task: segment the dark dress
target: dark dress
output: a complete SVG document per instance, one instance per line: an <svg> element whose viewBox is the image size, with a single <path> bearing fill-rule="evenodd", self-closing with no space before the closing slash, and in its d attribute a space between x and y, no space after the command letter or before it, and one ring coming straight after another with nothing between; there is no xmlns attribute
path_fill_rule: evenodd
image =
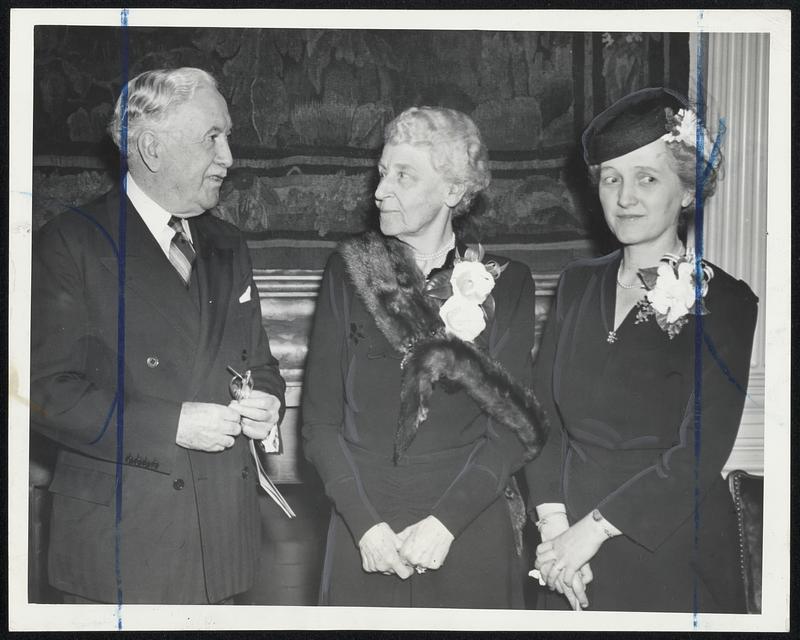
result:
<svg viewBox="0 0 800 640"><path fill-rule="evenodd" d="M744 404L758 301L748 286L715 267L705 301L710 314L701 317L702 333L698 335L694 316L672 341L652 318L637 324L635 307L619 326L615 344L605 340L613 325L617 271L622 253L616 252L602 258L575 262L562 275L535 371L535 387L549 412L552 433L541 455L526 467L531 509L544 502L565 502L571 524L596 508L624 534L606 541L590 563L595 576L587 591L591 610L714 612L744 612L744 594L738 570L736 526L733 504L721 471L734 445Z"/></svg>
<svg viewBox="0 0 800 640"><path fill-rule="evenodd" d="M401 357L379 330L349 280L340 254L332 255L323 278L309 350L303 401L303 431L306 454L316 467L335 508L330 524L320 597L321 605L521 608L526 562L516 553L508 502L504 494L510 475L523 465L523 450L516 436L504 427L491 423L466 393L437 386L429 402L429 413L403 459L395 466L391 460L400 404ZM534 285L528 267L511 261L491 292L497 304L494 319L477 338L519 383L529 387L532 373L531 350L534 338ZM384 521L396 532L432 514L438 518L455 537L442 568L407 578L364 572L357 542L370 527Z"/></svg>

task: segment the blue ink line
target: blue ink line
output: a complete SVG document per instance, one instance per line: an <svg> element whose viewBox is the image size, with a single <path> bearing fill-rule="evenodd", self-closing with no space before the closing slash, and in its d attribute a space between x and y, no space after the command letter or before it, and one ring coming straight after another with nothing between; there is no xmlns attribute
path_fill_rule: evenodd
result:
<svg viewBox="0 0 800 640"><path fill-rule="evenodd" d="M726 118L720 118L718 122L718 132L709 155L709 159L705 167L703 175L703 184L706 183L719 158L723 138L727 130Z"/></svg>
<svg viewBox="0 0 800 640"><path fill-rule="evenodd" d="M95 218L79 208L71 205L65 205L66 209L82 216L94 224L97 230L99 230L108 241L113 251L116 258L119 259L119 248L106 228L99 224Z"/></svg>
<svg viewBox="0 0 800 640"><path fill-rule="evenodd" d="M733 384L739 392L748 397L747 392L747 388L740 383L733 374L730 369L720 356L713 341L710 336L706 333L704 340L707 348L712 357L719 367L720 371L725 375L729 382Z"/></svg>
<svg viewBox="0 0 800 640"><path fill-rule="evenodd" d="M113 238L106 228L104 227L92 216L78 207L63 203L59 203L65 210L80 215L92 223L97 230L101 232L108 242L116 257L119 261L119 250ZM121 398L118 389L115 394L102 428L96 437L87 444L94 445L104 436L110 423L116 407L120 404Z"/></svg>
<svg viewBox="0 0 800 640"><path fill-rule="evenodd" d="M106 431L109 424L110 424L112 415L114 415L114 411L116 407L120 404L121 399L118 392L114 395L114 399L110 406L109 411L106 418L102 428L100 432L95 439L89 442L88 445L93 445L97 443L102 438Z"/></svg>
<svg viewBox="0 0 800 640"><path fill-rule="evenodd" d="M96 229L101 232L109 244L116 258L119 260L119 250L113 238L106 228L99 223L96 218L81 209L81 208L58 201L53 198L47 200L58 202L60 208L70 212L78 214L93 224ZM97 436L92 440L87 442L90 445L97 444L106 432L116 407L120 402L121 398L118 390L114 393L114 397L103 425ZM23 195L33 195L24 192Z"/></svg>
<svg viewBox="0 0 800 640"><path fill-rule="evenodd" d="M718 132L709 154L709 160L705 161L705 139L706 105L703 82L703 35L700 31L698 39L696 76L697 118L696 137L695 234L695 352L694 453L695 457L693 498L694 508L693 553L695 561L699 561L699 533L701 524L700 503L700 471L702 447L702 394L703 346L704 340L714 360L729 379L741 390L745 392L731 374L728 368L720 359L711 339L704 331L703 302L704 212L703 192L706 184L718 161L721 146L726 127L725 119L720 119ZM695 574L693 578L693 628L697 629L699 625L699 601L698 578Z"/></svg>
<svg viewBox="0 0 800 640"><path fill-rule="evenodd" d="M120 179L118 250L118 293L117 398L115 490L115 567L117 591L117 628L122 631L122 605L123 599L121 561L122 480L124 437L125 331L125 305L127 194L128 109L128 79L129 71L128 56L129 50L128 18L129 10L124 8L121 12L121 83L122 87L120 99L121 111L120 150Z"/></svg>
<svg viewBox="0 0 800 640"><path fill-rule="evenodd" d="M696 127L695 198L695 348L694 366L695 372L694 431L694 450L695 462L694 466L693 509L693 546L692 555L696 567L699 553L700 512L699 471L701 451L702 411L702 342L703 338L702 293L703 276L702 261L704 250L703 244L704 218L702 193L705 181L705 168L703 162L705 107L703 79L703 33L699 30L698 35L696 73L697 123ZM693 571L692 599L693 605L692 626L696 631L699 627L699 592L697 575ZM702 12L699 17L702 21Z"/></svg>

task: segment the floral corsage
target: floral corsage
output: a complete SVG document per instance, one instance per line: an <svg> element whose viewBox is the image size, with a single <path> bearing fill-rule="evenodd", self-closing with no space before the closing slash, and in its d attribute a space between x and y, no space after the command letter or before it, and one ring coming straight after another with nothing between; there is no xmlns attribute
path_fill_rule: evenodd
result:
<svg viewBox="0 0 800 640"><path fill-rule="evenodd" d="M497 280L508 265L500 265L493 259L483 264L484 248L480 244L468 246L462 257L456 248L453 268L437 272L426 282L425 294L444 301L439 312L447 333L465 341L473 341L484 329L494 314L495 303L491 293Z"/></svg>
<svg viewBox="0 0 800 640"><path fill-rule="evenodd" d="M646 322L650 317L654 317L659 327L672 339L677 335L687 323L697 304L700 315L710 314L704 302L710 281L714 275L711 267L701 261L701 269L700 298L697 297L697 286L695 265L696 261L694 254L690 252L683 256L668 254L662 257L660 266L639 270L639 275L647 291L645 298L639 302L635 323Z"/></svg>

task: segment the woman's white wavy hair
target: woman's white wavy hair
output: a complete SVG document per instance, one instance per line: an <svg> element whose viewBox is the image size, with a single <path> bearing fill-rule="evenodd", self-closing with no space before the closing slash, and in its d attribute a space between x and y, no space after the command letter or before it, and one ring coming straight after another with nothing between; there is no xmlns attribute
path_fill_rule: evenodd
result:
<svg viewBox="0 0 800 640"><path fill-rule="evenodd" d="M478 128L469 116L457 110L440 107L423 106L406 109L386 126L384 133L385 144L406 144L429 147L433 166L449 182L466 186L465 194L453 210L454 218L468 211L476 195L489 185L491 178L488 160L488 150L482 140Z"/></svg>
<svg viewBox="0 0 800 640"><path fill-rule="evenodd" d="M108 130L116 145L121 148L122 122L127 112L127 146L129 153L136 145L139 135L146 126L157 124L163 120L171 109L190 100L199 87L207 85L217 89L217 82L213 76L201 69L189 67L172 69L159 69L143 72L128 82L127 100L123 100L124 92L121 92L115 106L114 114L108 126Z"/></svg>

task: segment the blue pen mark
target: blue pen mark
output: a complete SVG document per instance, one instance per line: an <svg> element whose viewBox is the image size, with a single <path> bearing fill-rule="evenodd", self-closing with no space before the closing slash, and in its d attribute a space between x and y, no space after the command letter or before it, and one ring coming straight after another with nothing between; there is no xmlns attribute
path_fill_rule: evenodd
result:
<svg viewBox="0 0 800 640"><path fill-rule="evenodd" d="M78 207L63 203L59 203L63 209L77 214L83 217L92 223L102 234L105 237L114 253L115 257L119 258L119 250L113 238L106 228L99 224L97 220L92 216ZM103 436L106 432L109 424L116 408L120 401L119 391L117 391L111 404L107 415L103 425L97 436L87 444L93 445L97 443ZM30 197L32 197L32 193L26 192L17 192Z"/></svg>
<svg viewBox="0 0 800 640"><path fill-rule="evenodd" d="M704 253L703 241L704 221L703 190L706 174L704 163L704 139L703 129L705 118L705 105L703 81L703 35L701 30L698 34L697 42L696 83L697 113L695 171L696 176L695 193L695 349L694 366L695 370L694 431L694 457L695 455L693 497L694 501L693 518L694 522L693 539L693 558L696 567L699 552L700 510L700 497L699 492L700 482L699 473L701 450L702 412L702 343L703 339L702 292L703 275L702 260ZM693 572L692 598L693 606L692 626L695 630L699 627L699 601L698 576ZM698 18L701 22L703 16L701 11Z"/></svg>
<svg viewBox="0 0 800 640"><path fill-rule="evenodd" d="M129 66L128 62L129 44L128 23L129 9L122 9L120 17L121 23L121 83L122 87L120 99L121 124L120 135L120 170L119 227L117 260L118 268L117 396L115 493L115 568L117 591L117 629L122 630L122 605L123 599L121 561L122 476L124 430L125 337L125 301L126 259L127 186L128 98L128 84Z"/></svg>
<svg viewBox="0 0 800 640"><path fill-rule="evenodd" d="M707 333L704 337L705 344L711 356L718 365L720 370L735 387L739 391L745 396L750 397L747 393L747 388L740 383L735 377L728 366L721 358L711 337Z"/></svg>
<svg viewBox="0 0 800 640"><path fill-rule="evenodd" d="M118 393L116 393L115 396L101 430L97 437L93 440L89 442L90 445L94 445L102 438L106 431L111 421L111 418L118 404L120 404L120 397Z"/></svg>
<svg viewBox="0 0 800 640"><path fill-rule="evenodd" d="M74 206L66 205L66 209L82 216L94 224L95 226L103 235L108 241L118 261L120 256L120 251L118 246L106 228L99 224L95 218L79 208Z"/></svg>
<svg viewBox="0 0 800 640"><path fill-rule="evenodd" d="M93 224L96 229L103 235L108 242L116 258L119 260L119 249L113 238L106 228L97 221L95 217L84 211L78 207L61 202L58 202L60 208L73 213L78 214ZM92 440L87 443L94 446L105 434L113 416L116 408L120 403L121 398L118 390L114 393L114 397L105 420L97 436ZM24 192L24 195L33 195ZM52 201L55 199L48 199Z"/></svg>
<svg viewBox="0 0 800 640"><path fill-rule="evenodd" d="M703 176L703 185L707 181L711 173L716 166L719 160L722 140L727 130L726 120L724 118L720 118L718 122L718 132L709 155L709 159L705 165Z"/></svg>
<svg viewBox="0 0 800 640"><path fill-rule="evenodd" d="M704 46L702 29L698 34L696 73L697 121L696 133L695 234L695 350L694 367L695 371L694 430L694 454L695 458L693 500L694 498L693 520L694 524L693 539L693 558L696 563L699 559L699 533L701 525L700 500L700 470L702 447L702 393L703 347L704 341L713 359L730 381L742 392L747 393L734 377L725 363L721 360L712 340L704 331L703 301L704 213L703 192L707 181L718 163L722 141L727 128L725 120L720 118L717 135L708 154L708 160L705 160L705 130L706 112L705 89L703 84ZM693 629L699 628L699 603L698 576L693 577ZM701 21L703 15L701 10L699 17Z"/></svg>

